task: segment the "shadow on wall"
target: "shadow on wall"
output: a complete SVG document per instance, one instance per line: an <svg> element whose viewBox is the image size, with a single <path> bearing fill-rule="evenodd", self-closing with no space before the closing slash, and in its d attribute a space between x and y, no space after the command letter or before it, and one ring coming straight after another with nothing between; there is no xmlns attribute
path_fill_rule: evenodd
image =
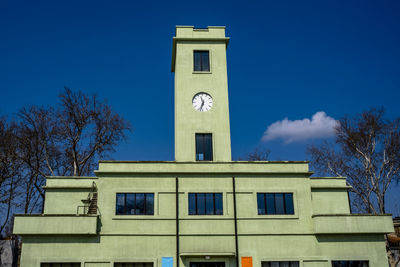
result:
<svg viewBox="0 0 400 267"><path fill-rule="evenodd" d="M19 239L12 239L8 240L0 240L0 266L3 267L17 267L18 265L19 249L20 245L19 247L20 242Z"/></svg>

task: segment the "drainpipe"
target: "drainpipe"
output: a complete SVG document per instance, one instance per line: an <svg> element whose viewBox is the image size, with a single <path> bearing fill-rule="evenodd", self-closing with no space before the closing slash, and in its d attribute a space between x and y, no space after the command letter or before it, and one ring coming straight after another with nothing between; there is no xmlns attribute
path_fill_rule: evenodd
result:
<svg viewBox="0 0 400 267"><path fill-rule="evenodd" d="M233 198L234 216L234 220L235 238L235 253L236 267L239 267L239 255L238 238L238 233L237 228L238 230L237 223L237 216L236 197L236 190L235 181L235 177L232 177L233 194Z"/></svg>
<svg viewBox="0 0 400 267"><path fill-rule="evenodd" d="M350 214L352 214L352 209L350 195L350 190L352 189L347 189L348 201ZM348 185L347 182L346 185Z"/></svg>
<svg viewBox="0 0 400 267"><path fill-rule="evenodd" d="M176 179L176 267L179 267L180 263L179 252L179 181L177 176Z"/></svg>

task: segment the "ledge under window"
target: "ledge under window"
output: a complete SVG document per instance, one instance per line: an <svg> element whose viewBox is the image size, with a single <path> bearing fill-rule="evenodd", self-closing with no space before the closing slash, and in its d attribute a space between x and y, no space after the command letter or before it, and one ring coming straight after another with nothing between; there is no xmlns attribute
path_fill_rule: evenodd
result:
<svg viewBox="0 0 400 267"><path fill-rule="evenodd" d="M209 71L193 71L192 74L212 74L212 72L211 71L207 72Z"/></svg>

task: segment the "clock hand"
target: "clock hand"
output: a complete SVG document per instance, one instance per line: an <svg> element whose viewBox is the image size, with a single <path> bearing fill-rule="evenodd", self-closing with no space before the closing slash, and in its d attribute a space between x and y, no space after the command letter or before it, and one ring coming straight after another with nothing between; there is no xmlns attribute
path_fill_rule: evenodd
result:
<svg viewBox="0 0 400 267"><path fill-rule="evenodd" d="M202 102L200 109L201 111L204 105L204 102L203 98L201 98Z"/></svg>

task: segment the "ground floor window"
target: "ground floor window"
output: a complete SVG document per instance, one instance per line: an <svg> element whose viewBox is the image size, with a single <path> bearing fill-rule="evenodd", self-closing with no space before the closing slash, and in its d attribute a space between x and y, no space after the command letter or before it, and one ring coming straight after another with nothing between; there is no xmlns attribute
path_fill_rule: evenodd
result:
<svg viewBox="0 0 400 267"><path fill-rule="evenodd" d="M79 267L82 265L79 263L41 263L41 267Z"/></svg>
<svg viewBox="0 0 400 267"><path fill-rule="evenodd" d="M332 267L367 267L369 266L368 261L332 261Z"/></svg>
<svg viewBox="0 0 400 267"><path fill-rule="evenodd" d="M190 262L190 267L225 267L225 262Z"/></svg>
<svg viewBox="0 0 400 267"><path fill-rule="evenodd" d="M266 262L262 262L262 267L299 267L299 262L297 261L270 261Z"/></svg>
<svg viewBox="0 0 400 267"><path fill-rule="evenodd" d="M140 263L134 262L130 262L132 263L114 263L114 267L153 267L153 263L151 262Z"/></svg>

